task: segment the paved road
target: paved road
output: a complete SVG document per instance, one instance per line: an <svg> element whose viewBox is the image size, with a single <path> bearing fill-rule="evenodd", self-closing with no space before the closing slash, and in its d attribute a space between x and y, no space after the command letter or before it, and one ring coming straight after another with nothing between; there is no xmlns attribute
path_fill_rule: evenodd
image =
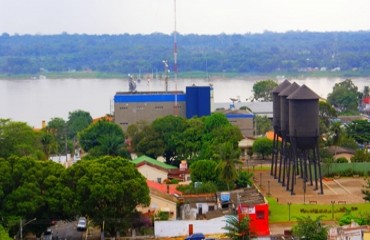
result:
<svg viewBox="0 0 370 240"><path fill-rule="evenodd" d="M58 221L57 224L51 227L53 234L53 239L64 240L82 240L84 235L84 232L77 231L76 227L77 223L76 221L70 222Z"/></svg>

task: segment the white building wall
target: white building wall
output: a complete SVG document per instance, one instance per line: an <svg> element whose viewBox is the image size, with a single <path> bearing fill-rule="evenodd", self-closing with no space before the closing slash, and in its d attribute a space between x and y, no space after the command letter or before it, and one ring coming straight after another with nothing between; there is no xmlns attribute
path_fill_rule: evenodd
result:
<svg viewBox="0 0 370 240"><path fill-rule="evenodd" d="M163 180L167 179L168 174L167 173L167 172L148 165L143 165L137 168L138 170L146 179L157 182L157 179L160 178L162 183L163 181Z"/></svg>
<svg viewBox="0 0 370 240"><path fill-rule="evenodd" d="M165 237L170 237L187 236L189 233L189 225L192 224L194 233L201 232L206 235L211 234L223 234L227 232L223 229L226 225L226 217L222 217L209 220L190 220L168 221L154 221L154 233L156 238Z"/></svg>

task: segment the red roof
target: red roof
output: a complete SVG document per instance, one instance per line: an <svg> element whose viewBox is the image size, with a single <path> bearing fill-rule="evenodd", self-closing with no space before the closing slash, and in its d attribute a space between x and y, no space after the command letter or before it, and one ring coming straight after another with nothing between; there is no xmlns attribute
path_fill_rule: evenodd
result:
<svg viewBox="0 0 370 240"><path fill-rule="evenodd" d="M163 193L167 193L167 187L168 185L169 194L173 195L174 194L182 195L182 192L178 191L176 188L177 185L172 184L166 185L168 184L163 184L153 181L147 180L147 185L150 189L154 189L159 191Z"/></svg>

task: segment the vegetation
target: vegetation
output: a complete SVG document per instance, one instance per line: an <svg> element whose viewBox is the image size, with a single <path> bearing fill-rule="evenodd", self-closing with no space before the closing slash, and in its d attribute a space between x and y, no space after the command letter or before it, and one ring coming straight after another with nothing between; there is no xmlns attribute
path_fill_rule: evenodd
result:
<svg viewBox="0 0 370 240"><path fill-rule="evenodd" d="M364 189L362 189L362 193L364 194L363 200L364 198L364 200L369 202L370 200L370 180L367 181L367 186L364 186Z"/></svg>
<svg viewBox="0 0 370 240"><path fill-rule="evenodd" d="M124 134L121 128L116 124L105 120L101 120L91 125L90 125L79 133L79 141L83 149L88 152L90 156L103 156L107 155L116 156L125 156L125 152L123 152Z"/></svg>
<svg viewBox="0 0 370 240"><path fill-rule="evenodd" d="M139 205L145 206L149 204L149 191L144 178L130 162L121 158L105 157L87 160L81 160L68 169L59 164L49 161L41 161L26 157L10 157L6 159L0 158L0 205L1 225L8 230L10 236L14 236L19 229L19 219L31 219L36 218L35 224L29 224L25 230L35 233L39 237L46 228L51 225L53 220L69 220L81 215L88 216L96 224L101 224L105 220L105 229L115 236L117 230L121 231L131 226L135 208ZM121 222L128 223L125 225Z"/></svg>
<svg viewBox="0 0 370 240"><path fill-rule="evenodd" d="M227 231L225 235L231 239L236 240L247 240L251 239L252 235L249 230L249 221L248 217L246 217L240 220L237 215L229 215L227 216L226 217L226 226L223 228Z"/></svg>
<svg viewBox="0 0 370 240"><path fill-rule="evenodd" d="M344 81L339 83L336 83L333 88L333 92L328 95L328 102L336 108L343 114L357 114L358 112L358 108L359 94L358 89L353 83L350 79L348 79Z"/></svg>
<svg viewBox="0 0 370 240"><path fill-rule="evenodd" d="M294 237L298 237L300 239L305 238L305 239L326 240L327 238L328 232L327 227L324 226L321 222L321 217L317 217L316 219L311 219L311 217L299 217L301 218L297 218L297 223L292 229Z"/></svg>
<svg viewBox="0 0 370 240"><path fill-rule="evenodd" d="M263 160L265 157L271 154L272 154L273 146L273 141L265 137L261 137L257 139L256 139L253 144L253 152L261 155Z"/></svg>
<svg viewBox="0 0 370 240"><path fill-rule="evenodd" d="M275 81L271 80L265 80L257 82L253 86L253 91L254 95L253 96L253 100L260 101L264 101L262 102L268 101L272 101L272 95L271 91L278 85Z"/></svg>
<svg viewBox="0 0 370 240"><path fill-rule="evenodd" d="M316 76L322 74L321 69L330 75L346 74L357 76L361 74L368 74L370 61L367 53L370 52L369 32L295 32L279 33L265 32L261 34L205 35L177 35L179 59L179 64L182 73L193 72L191 76L206 77L208 72L221 74L230 73L243 73L266 74L274 72L283 75L287 73L310 73ZM4 32L0 37L0 73L6 77L17 75L33 75L42 74L51 77L59 77L58 72L64 72L66 76L78 77L83 74L88 77L115 77L130 74L151 73L163 73L163 58L173 62L173 55L172 48L173 36L159 33L147 35L88 35L84 34L34 35L10 35Z"/></svg>
<svg viewBox="0 0 370 240"><path fill-rule="evenodd" d="M266 116L264 116L256 115L255 118L256 131L255 135L260 136L260 135L264 135L267 132L272 130L273 129L271 120Z"/></svg>
<svg viewBox="0 0 370 240"><path fill-rule="evenodd" d="M291 204L290 209L290 217L291 221L296 222L298 218L305 217L310 217L314 219L320 216L323 221L332 220L333 215L332 212L332 206L329 204L305 204ZM285 222L289 220L289 208L288 204L281 204L277 202L275 198L267 197L269 204L269 212L270 210L269 222L273 223L280 222ZM335 204L333 209L334 211L334 220L338 220L349 212L353 215L357 216L361 216L366 213L369 212L368 207L368 203L360 203L358 204L344 204L346 205L339 204Z"/></svg>

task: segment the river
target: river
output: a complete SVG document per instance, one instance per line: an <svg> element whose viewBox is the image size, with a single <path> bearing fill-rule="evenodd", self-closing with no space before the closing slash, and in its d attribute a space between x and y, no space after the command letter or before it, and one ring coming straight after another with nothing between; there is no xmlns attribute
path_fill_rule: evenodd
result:
<svg viewBox="0 0 370 240"><path fill-rule="evenodd" d="M40 128L42 120L49 121L51 118L58 117L68 120L68 113L77 110L83 110L89 112L93 118L99 117L113 112L113 98L115 93L119 91L128 91L128 79L29 79L25 80L0 80L0 118L9 118L14 121L18 121L25 122L33 127ZM240 98L242 102L253 97L252 87L257 80L250 78L248 79L216 79L211 81L214 87L214 98L215 102L231 102L229 98ZM308 78L304 79L289 79L290 82L296 82L300 85L305 84L319 95L324 98L332 91L334 84L346 80L343 78ZM176 84L174 80L169 81L169 90L178 90L185 91L186 87L194 84L200 86L208 85L209 81L202 79L178 79ZM137 86L137 91L162 91L166 88L163 80L142 80ZM352 78L353 83L357 86L359 91L363 90L364 86L370 86L369 78Z"/></svg>

